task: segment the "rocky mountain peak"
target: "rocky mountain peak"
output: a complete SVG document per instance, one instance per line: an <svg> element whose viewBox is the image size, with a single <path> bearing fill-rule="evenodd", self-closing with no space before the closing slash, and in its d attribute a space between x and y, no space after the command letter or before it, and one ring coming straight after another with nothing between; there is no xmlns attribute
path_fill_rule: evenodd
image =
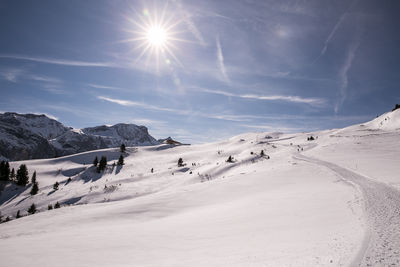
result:
<svg viewBox="0 0 400 267"><path fill-rule="evenodd" d="M12 160L20 160L61 156L92 150L119 146L123 143L127 146L155 145L160 143L148 133L148 127L122 123L111 126L105 125L85 128L80 130L65 126L61 123L43 114L20 114L12 112L0 113L0 157L6 158Z"/></svg>

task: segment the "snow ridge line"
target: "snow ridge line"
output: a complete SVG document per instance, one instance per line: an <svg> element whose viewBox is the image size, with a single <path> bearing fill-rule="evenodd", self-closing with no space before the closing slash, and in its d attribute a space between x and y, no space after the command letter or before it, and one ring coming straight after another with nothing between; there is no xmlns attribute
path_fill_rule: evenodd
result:
<svg viewBox="0 0 400 267"><path fill-rule="evenodd" d="M362 175L356 173L350 170L329 162L297 154L294 158L327 167L342 177L347 181L356 184L363 194L366 219L369 228L362 245L353 262L350 266L400 266L400 192L394 188L388 185L368 178Z"/></svg>

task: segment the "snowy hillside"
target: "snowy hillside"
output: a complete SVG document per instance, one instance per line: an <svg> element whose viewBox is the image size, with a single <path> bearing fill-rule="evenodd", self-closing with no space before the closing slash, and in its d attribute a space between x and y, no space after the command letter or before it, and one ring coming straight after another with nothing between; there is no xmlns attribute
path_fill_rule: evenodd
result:
<svg viewBox="0 0 400 267"><path fill-rule="evenodd" d="M16 160L44 158L51 158L57 156L63 156L103 148L117 147L124 143L129 146L140 145L154 145L159 143L148 133L146 126L139 126L132 124L119 124L112 126L99 126L90 128L78 129L73 129L65 126L59 122L44 115L28 114L7 113L0 114L0 157L5 159Z"/></svg>
<svg viewBox="0 0 400 267"><path fill-rule="evenodd" d="M2 216L14 216L19 209L24 216L31 203L35 203L41 212L0 224L0 258L9 266L118 266L400 266L400 215L400 165L399 126L400 112L397 110L383 115L373 121L347 128L300 134L262 133L248 133L215 143L189 146L166 144L142 147L128 147L124 155L125 165L113 166L122 152L115 148L92 151L53 159L33 160L9 163L15 168L25 162L30 173L36 171L40 189L38 195L30 196L30 186L24 188L9 184L5 186L0 198ZM97 173L91 162L96 157L106 156L109 164L104 173ZM96 130L99 136L113 135L115 130ZM48 204L61 203L61 209L47 210ZM55 182L61 183L58 190L52 189ZM178 166L178 158L183 158L183 166ZM22 255L14 256L17 250L25 251ZM226 162L229 156L233 157L233 162Z"/></svg>
<svg viewBox="0 0 400 267"><path fill-rule="evenodd" d="M397 110L383 114L383 115L378 117L372 121L364 125L368 128L374 129L391 130L399 130L400 128L400 109L395 109Z"/></svg>

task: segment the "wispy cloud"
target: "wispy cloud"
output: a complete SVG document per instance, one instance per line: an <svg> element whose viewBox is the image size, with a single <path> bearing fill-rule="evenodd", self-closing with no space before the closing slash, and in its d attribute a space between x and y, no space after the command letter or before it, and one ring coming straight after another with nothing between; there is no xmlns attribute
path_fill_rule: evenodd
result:
<svg viewBox="0 0 400 267"><path fill-rule="evenodd" d="M0 77L10 82L16 83L20 77L24 72L24 70L20 69L13 68L11 69L4 69L0 71Z"/></svg>
<svg viewBox="0 0 400 267"><path fill-rule="evenodd" d="M334 37L337 31L340 27L343 22L351 9L358 1L359 0L354 0L350 5L346 11L341 15L339 19L334 26L324 43L324 45L319 55L314 62L315 62L321 57L325 54L331 41Z"/></svg>
<svg viewBox="0 0 400 267"><path fill-rule="evenodd" d="M246 115L219 114L218 115L214 114L206 113L198 111L194 112L191 110L180 109L176 109L161 107L140 102L136 102L134 101L117 99L104 96L97 96L98 99L124 106L130 106L137 107L149 110L158 111L168 112L173 113L179 115L187 115L213 119L229 121L242 122L250 121L255 118L260 118L256 116Z"/></svg>
<svg viewBox="0 0 400 267"><path fill-rule="evenodd" d="M343 22L347 14L347 12L345 12L339 19L328 36L324 43L324 46L321 51L319 57L323 56L326 52L329 45L329 44L334 36L336 32L339 28L340 26Z"/></svg>
<svg viewBox="0 0 400 267"><path fill-rule="evenodd" d="M94 84L86 84L90 87L98 89L104 89L118 91L131 91L131 90L124 88L113 86L104 85Z"/></svg>
<svg viewBox="0 0 400 267"><path fill-rule="evenodd" d="M187 26L188 30L192 33L195 38L196 38L200 45L205 46L207 45L203 36L203 35L195 24L192 19L192 15L184 8L182 2L179 0L175 0L174 2L178 8L179 11L182 17L182 19Z"/></svg>
<svg viewBox="0 0 400 267"><path fill-rule="evenodd" d="M351 67L356 54L356 52L361 42L357 41L350 45L344 63L339 71L340 87L339 94L339 98L337 102L335 103L334 110L335 114L337 114L339 110L339 109L343 104L347 96L348 86L349 81L348 76L348 71L349 71Z"/></svg>
<svg viewBox="0 0 400 267"><path fill-rule="evenodd" d="M66 95L71 93L63 88L64 84L64 81L54 77L45 76L45 75L30 74L26 74L24 78L28 80L31 80L39 83L40 85L40 89L47 92L58 95Z"/></svg>
<svg viewBox="0 0 400 267"><path fill-rule="evenodd" d="M50 83L62 83L62 80L61 80L57 78L47 76L33 74L28 76L28 78L29 78L36 81Z"/></svg>
<svg viewBox="0 0 400 267"><path fill-rule="evenodd" d="M8 69L4 69L0 70L0 77L8 81L16 83L21 81L22 80L29 80L39 82L44 84L45 85L59 85L63 83L63 81L57 78L43 75L32 74L28 71L24 69L12 68Z"/></svg>
<svg viewBox="0 0 400 267"><path fill-rule="evenodd" d="M187 114L187 112L176 109L166 108L148 104L140 102L136 102L134 101L117 99L104 96L98 96L97 98L102 100L114 103L119 105L126 106L132 106L139 107L150 110L161 111L165 111L180 114Z"/></svg>
<svg viewBox="0 0 400 267"><path fill-rule="evenodd" d="M142 106L142 104L135 102L127 100L125 100L115 99L103 96L99 96L96 98L103 100L114 103L124 106Z"/></svg>
<svg viewBox="0 0 400 267"><path fill-rule="evenodd" d="M217 55L217 61L219 69L222 75L224 81L228 83L230 83L230 80L225 67L224 60L224 59L220 42L219 37L219 36L216 37Z"/></svg>
<svg viewBox="0 0 400 267"><path fill-rule="evenodd" d="M305 98L298 96L286 96L278 95L266 96L250 94L245 94L247 95L240 95L241 98L246 98L262 100L272 100L270 101L278 100L282 101L298 103L302 103L316 105L320 105L326 102L322 99L318 98Z"/></svg>
<svg viewBox="0 0 400 267"><path fill-rule="evenodd" d="M268 95L246 94L237 94L224 91L220 90L214 90L203 88L193 87L190 89L192 89L206 93L217 94L226 96L231 97L235 97L247 99L263 100L270 101L283 101L297 103L301 103L313 105L323 105L325 102L325 100L320 98L306 98L298 96L271 95L267 96Z"/></svg>
<svg viewBox="0 0 400 267"><path fill-rule="evenodd" d="M219 115L205 114L199 114L202 116L207 118L221 120L239 122L249 122L254 118L244 115L237 115L223 114Z"/></svg>
<svg viewBox="0 0 400 267"><path fill-rule="evenodd" d="M71 93L67 91L63 89L62 89L57 86L49 84L44 84L42 90L43 90L50 93L58 95L67 95Z"/></svg>
<svg viewBox="0 0 400 267"><path fill-rule="evenodd" d="M0 54L0 58L6 58L20 60L31 61L41 63L60 65L66 66L85 67L116 67L116 64L111 62L96 62L82 61L63 59L40 57L22 55L6 54Z"/></svg>

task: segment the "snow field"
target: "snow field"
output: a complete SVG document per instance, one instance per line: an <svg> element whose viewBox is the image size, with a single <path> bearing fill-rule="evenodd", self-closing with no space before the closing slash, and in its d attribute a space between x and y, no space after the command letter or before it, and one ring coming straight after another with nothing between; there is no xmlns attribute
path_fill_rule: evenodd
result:
<svg viewBox="0 0 400 267"><path fill-rule="evenodd" d="M24 192L7 188L0 197L2 214L15 214L17 210L26 210L33 201L42 212L0 225L0 256L7 266L135 266L395 266L399 263L400 225L399 166L400 150L398 143L400 114L399 110L383 115L371 122L342 129L300 134L260 133L244 134L222 142L191 146L162 145L149 147L128 148L123 168L110 168L100 176L90 165L95 156L106 155L110 163L118 159L120 152L116 149L93 151L55 159L25 161L30 171L37 170L40 192L37 196L30 196L28 187ZM46 211L47 205L56 201L65 204L61 209ZM55 181L60 182L60 189L56 192L51 188ZM178 167L177 162L181 156L186 166ZM259 157L261 148L270 159ZM225 162L229 155L234 156L234 163ZM24 250L24 255L14 256L16 250ZM317 138L313 141L306 141L310 135ZM23 162L12 162L14 168ZM65 183L69 176L72 180L69 184Z"/></svg>

